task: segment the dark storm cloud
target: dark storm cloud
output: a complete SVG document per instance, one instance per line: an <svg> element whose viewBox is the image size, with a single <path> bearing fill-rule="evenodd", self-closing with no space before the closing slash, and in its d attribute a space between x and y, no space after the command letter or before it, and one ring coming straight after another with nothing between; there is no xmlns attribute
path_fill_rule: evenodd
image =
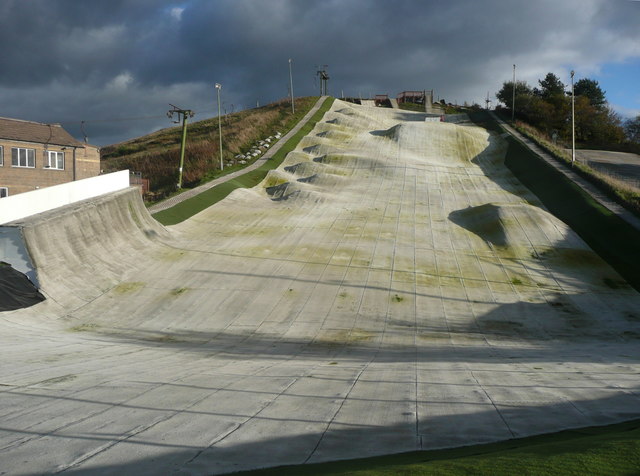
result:
<svg viewBox="0 0 640 476"><path fill-rule="evenodd" d="M138 26L144 19L144 9L160 2L138 1L112 1L82 2L61 0L45 1L40 0L32 1L4 0L0 9L0 42L3 46L0 55L0 59L6 67L0 78L0 86L48 84L52 79L63 77L72 80L82 80L108 72L110 68L118 67L127 62L127 50Z"/></svg>
<svg viewBox="0 0 640 476"><path fill-rule="evenodd" d="M30 0L4 0L0 5L0 60L4 71L0 78L0 115L52 122L69 121L68 130L79 137L79 121L86 120L90 140L99 145L133 137L170 124L165 118L111 122L90 121L164 115L170 102L201 112L196 118L210 117L215 109L214 82L222 82L224 107L228 110L268 102L288 95L288 58L293 58L295 95L317 94L316 67L328 63L332 95L394 94L405 89L434 89L437 96L451 100L480 102L489 91L492 96L510 76L513 63L518 63L519 77L533 82L550 70L561 74L578 65L588 72L596 70L601 62L640 56L638 26L639 2L600 0L484 0L394 0L196 0L174 1L144 0Z"/></svg>

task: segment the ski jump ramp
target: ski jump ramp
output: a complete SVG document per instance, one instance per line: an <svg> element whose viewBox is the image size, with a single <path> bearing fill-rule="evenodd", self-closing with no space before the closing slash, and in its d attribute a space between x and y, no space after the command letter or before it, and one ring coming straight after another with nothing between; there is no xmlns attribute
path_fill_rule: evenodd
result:
<svg viewBox="0 0 640 476"><path fill-rule="evenodd" d="M0 461L7 474L70 472L97 474L219 473L269 466L331 460L480 443L630 419L640 416L639 377L640 297L568 227L545 211L541 203L503 165L505 142L476 126L426 122L422 114L336 102L310 135L256 188L240 191L179 225L165 229L150 217L134 188L31 217L19 223L46 300L34 307L0 314Z"/></svg>

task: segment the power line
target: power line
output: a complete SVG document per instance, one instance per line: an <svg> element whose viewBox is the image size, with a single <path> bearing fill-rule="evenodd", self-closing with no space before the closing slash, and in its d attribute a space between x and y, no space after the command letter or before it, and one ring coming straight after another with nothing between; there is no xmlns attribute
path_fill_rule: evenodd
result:
<svg viewBox="0 0 640 476"><path fill-rule="evenodd" d="M92 119L80 121L66 121L61 123L76 123L80 122L89 123L117 122L141 120L153 119L166 117L166 115L158 115L156 116L150 116L130 117L122 118L100 119Z"/></svg>
<svg viewBox="0 0 640 476"><path fill-rule="evenodd" d="M161 115L139 116L114 118L96 119L78 119L59 121L54 122L62 125L67 124L88 124L97 123L120 122L135 121L157 119L165 118L166 114ZM219 112L215 109L204 109L200 110L191 110L195 114L214 113ZM238 112L246 109L250 109L253 107L240 108L236 111L233 103L231 113ZM225 108L225 115L229 114L227 113Z"/></svg>
<svg viewBox="0 0 640 476"><path fill-rule="evenodd" d="M128 117L96 119L89 119L83 120L77 119L73 120L55 121L56 124L69 126L70 125L78 125L79 127L85 142L88 141L87 133L83 126L88 125L102 123L119 123L133 121L142 121L166 118L166 114L163 115L136 116ZM214 109L203 109L199 110L191 110L194 114L221 113ZM250 106L243 108L241 105L236 111L233 103L231 105L231 114L253 108ZM225 106L224 115L225 116L229 115ZM202 120L208 119L207 117Z"/></svg>
<svg viewBox="0 0 640 476"><path fill-rule="evenodd" d="M78 124L82 123L86 124L93 123L120 122L130 121L145 120L164 118L166 118L166 114L162 115L145 116L131 117L126 117L103 119L74 120L59 121L58 124ZM197 113L204 113L217 112L213 109L194 111L192 112Z"/></svg>

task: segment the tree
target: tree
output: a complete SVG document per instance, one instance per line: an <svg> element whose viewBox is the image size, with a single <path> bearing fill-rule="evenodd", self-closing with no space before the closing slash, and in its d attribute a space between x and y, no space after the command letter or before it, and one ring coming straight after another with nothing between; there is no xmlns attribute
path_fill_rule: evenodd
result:
<svg viewBox="0 0 640 476"><path fill-rule="evenodd" d="M503 86L501 89L496 95L497 99L506 105L507 108L511 109L513 106L513 81L503 82ZM516 81L516 86L515 90L516 94L516 108L520 102L517 97L524 96L531 96L533 92L531 87L524 81Z"/></svg>
<svg viewBox="0 0 640 476"><path fill-rule="evenodd" d="M527 102L523 102L521 112L522 116L527 123L548 133L554 130L558 130L561 134L563 131L554 124L552 124L554 116L554 110L553 105L537 96L531 96Z"/></svg>
<svg viewBox="0 0 640 476"><path fill-rule="evenodd" d="M560 95L565 95L565 86L555 74L549 72L543 80L539 80L538 82L541 88L539 91L536 87L535 94L545 99L555 96Z"/></svg>
<svg viewBox="0 0 640 476"><path fill-rule="evenodd" d="M591 145L604 146L614 144L618 144L624 141L624 130L621 125L621 121L620 117L612 108L605 106L599 108L592 105L586 96L577 96L575 102L576 124L576 138L578 142L586 143Z"/></svg>
<svg viewBox="0 0 640 476"><path fill-rule="evenodd" d="M583 96L588 98L591 105L597 108L601 108L605 106L606 102L605 92L598 86L598 81L586 78L578 80L574 85L574 94L577 96Z"/></svg>
<svg viewBox="0 0 640 476"><path fill-rule="evenodd" d="M634 142L640 144L640 114L635 117L635 118L626 120L624 124L624 128L626 136L629 141Z"/></svg>
<svg viewBox="0 0 640 476"><path fill-rule="evenodd" d="M626 134L629 138L640 139L640 116L627 122L624 127L619 115L607 105L604 93L596 81L585 78L574 84L576 138L580 143L600 146L615 145L623 142ZM516 82L516 96L515 113L518 118L549 134L556 132L566 140L571 138L571 97L565 93L565 86L555 74L549 72L544 79L538 81L540 88L532 89L523 81ZM496 97L510 109L513 105L513 82L505 82Z"/></svg>
<svg viewBox="0 0 640 476"><path fill-rule="evenodd" d="M597 121L597 111L595 107L591 105L587 97L583 96L577 96L575 100L575 124L576 140L581 143L586 143L594 139L594 132L597 131L598 126Z"/></svg>
<svg viewBox="0 0 640 476"><path fill-rule="evenodd" d="M606 145L611 144L619 144L624 142L625 134L621 117L614 109L606 105L600 108L595 108L598 112L598 118L599 126L594 138L594 142L597 144L602 144Z"/></svg>

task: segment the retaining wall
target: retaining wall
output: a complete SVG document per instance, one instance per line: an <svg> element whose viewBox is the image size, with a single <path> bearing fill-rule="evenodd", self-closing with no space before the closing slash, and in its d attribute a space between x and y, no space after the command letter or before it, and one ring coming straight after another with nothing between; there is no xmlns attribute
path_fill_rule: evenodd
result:
<svg viewBox="0 0 640 476"><path fill-rule="evenodd" d="M127 188L129 187L129 170L125 170L117 172L98 176L32 191L0 199L0 225L80 201Z"/></svg>

